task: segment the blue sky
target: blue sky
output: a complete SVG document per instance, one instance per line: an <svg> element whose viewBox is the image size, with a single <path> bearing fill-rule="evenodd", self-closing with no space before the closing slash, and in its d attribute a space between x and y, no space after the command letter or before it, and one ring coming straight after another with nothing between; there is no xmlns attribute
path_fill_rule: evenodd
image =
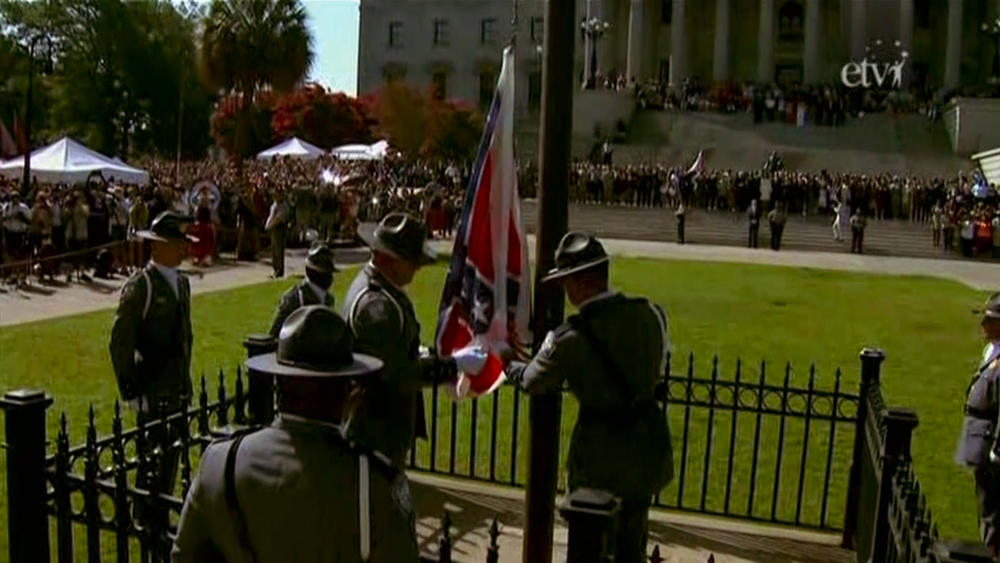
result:
<svg viewBox="0 0 1000 563"><path fill-rule="evenodd" d="M310 79L337 91L342 91L352 95L356 95L357 81L357 67L359 32L359 0L302 0L308 15L314 42L315 60L310 73Z"/></svg>

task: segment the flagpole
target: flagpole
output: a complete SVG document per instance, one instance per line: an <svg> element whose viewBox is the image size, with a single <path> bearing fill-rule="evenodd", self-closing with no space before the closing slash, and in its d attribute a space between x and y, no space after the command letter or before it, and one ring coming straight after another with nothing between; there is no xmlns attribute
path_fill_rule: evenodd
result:
<svg viewBox="0 0 1000 563"><path fill-rule="evenodd" d="M548 0L546 4L541 119L539 138L539 206L536 245L534 335L534 348L537 354L547 333L563 322L564 294L560 287L541 284L541 279L554 263L555 248L569 226L567 202L573 93L573 55L576 24L575 15L575 0ZM561 394L556 391L542 395L531 395L529 417L531 434L525 510L526 526L522 557L523 563L550 563L552 558L554 519L554 503L556 492L561 414Z"/></svg>

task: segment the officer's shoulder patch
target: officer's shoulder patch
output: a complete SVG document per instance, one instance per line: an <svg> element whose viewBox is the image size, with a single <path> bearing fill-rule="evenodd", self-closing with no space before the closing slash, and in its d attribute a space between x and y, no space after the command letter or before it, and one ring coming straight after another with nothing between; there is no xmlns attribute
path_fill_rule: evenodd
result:
<svg viewBox="0 0 1000 563"><path fill-rule="evenodd" d="M560 327L552 331L549 331L544 340L538 352L538 356L548 357L555 348L556 342L560 336L566 334L566 330L559 331L563 328Z"/></svg>

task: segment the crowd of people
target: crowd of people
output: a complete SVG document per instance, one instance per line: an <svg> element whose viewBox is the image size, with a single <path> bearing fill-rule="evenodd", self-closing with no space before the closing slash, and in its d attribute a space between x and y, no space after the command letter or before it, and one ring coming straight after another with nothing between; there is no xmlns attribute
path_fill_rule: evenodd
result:
<svg viewBox="0 0 1000 563"><path fill-rule="evenodd" d="M897 113L918 113L936 120L940 115L940 106L929 93L917 89L880 91L875 89L847 88L839 84L831 84L810 86L796 83L784 86L776 84L764 85L750 83L740 84L728 83L708 89L689 79L677 88L657 80L630 83L629 87L634 94L639 108L681 111L711 111L725 113L750 113L755 123L770 122L783 122L802 127L808 125L839 126L844 124L849 117L859 117L865 114L886 111ZM620 79L605 82L605 87L617 89L625 83Z"/></svg>
<svg viewBox="0 0 1000 563"><path fill-rule="evenodd" d="M469 164L388 159L384 161L339 161L326 157L308 161L284 158L237 163L218 161L175 163L158 159L136 163L151 173L148 186L127 185L95 175L82 185L36 184L25 194L17 180L0 180L0 207L4 233L0 240L0 264L6 265L0 278L24 281L28 275L52 278L59 275L87 280L90 266L99 278L125 272L146 260L142 246L131 241L160 211L169 210L196 218L193 233L200 239L191 250L195 265L210 265L220 252L235 252L239 259L255 260L267 244L266 229L273 202L279 198L288 211L284 219L289 245L353 238L360 221L375 221L391 211L405 211L424 218L434 236L450 237L456 224L471 171ZM974 173L932 178L889 174L788 171L774 154L760 170L710 170L700 166L691 169L654 164L628 165L575 161L570 168L570 200L585 203L679 208L745 213L755 199L764 215L780 204L786 214L841 216L842 229L856 209L870 219L899 219L930 223L933 244L948 252L957 247L966 256L991 254L1000 235L996 192L977 193ZM535 197L538 167L530 163L518 169L521 197Z"/></svg>
<svg viewBox="0 0 1000 563"><path fill-rule="evenodd" d="M326 157L310 161L286 159L245 162L241 171L234 162L207 161L176 164L161 160L138 161L138 165L149 172L150 182L145 186L127 185L96 175L80 184L34 184L26 194L17 180L0 179L0 215L4 227L0 242L0 281L24 282L30 274L51 279L63 275L90 282L90 266L98 278L125 273L144 262L149 255L133 237L162 211L171 210L196 219L191 233L200 240L191 247L194 265L210 265L220 252L235 252L239 259L256 260L267 243L265 227L275 199L286 201L289 212L285 222L290 244L354 238L359 221L376 220L390 211L403 210L425 217L436 235L448 236L454 224L462 186L467 179L467 168L445 163L386 161L379 162L339 161Z"/></svg>

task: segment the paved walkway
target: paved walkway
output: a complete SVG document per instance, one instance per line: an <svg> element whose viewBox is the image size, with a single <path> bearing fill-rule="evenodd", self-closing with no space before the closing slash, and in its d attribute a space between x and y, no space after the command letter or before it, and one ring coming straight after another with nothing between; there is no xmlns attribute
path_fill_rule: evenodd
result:
<svg viewBox="0 0 1000 563"><path fill-rule="evenodd" d="M712 554L718 563L773 562L817 562L846 563L854 560L854 553L839 548L839 535L757 525L751 523L655 510L650 513L649 549L658 544L664 561L675 563L705 563ZM417 532L421 550L429 554L437 554L437 541L441 536L441 518L446 510L452 521L451 534L453 550L453 561L481 563L486 560L490 524L496 517L501 533L498 543L501 563L520 563L524 523L523 508L524 490L433 476L410 471L411 489L418 514ZM557 514L554 538L554 561L565 561L568 533L564 521Z"/></svg>
<svg viewBox="0 0 1000 563"><path fill-rule="evenodd" d="M665 259L759 264L792 267L802 267L893 275L911 275L935 277L956 281L977 290L994 291L1000 289L1000 264L970 261L876 256L785 250L775 252L768 249L750 249L734 247L701 245L680 245L662 242L604 239L608 252L617 255ZM88 284L37 285L37 280L26 289L13 291L8 288L0 289L0 327L105 309L116 306L120 288L125 279L120 277L114 280L95 280ZM192 279L192 291L194 295L266 282L272 270L267 261L252 263L225 260ZM286 259L286 272L290 275L301 274L304 266L304 250L291 250ZM368 258L364 249L337 251L337 261L343 264L358 263ZM440 251L450 251L451 243L439 240L436 244ZM529 247L534 250L534 236L529 236Z"/></svg>

